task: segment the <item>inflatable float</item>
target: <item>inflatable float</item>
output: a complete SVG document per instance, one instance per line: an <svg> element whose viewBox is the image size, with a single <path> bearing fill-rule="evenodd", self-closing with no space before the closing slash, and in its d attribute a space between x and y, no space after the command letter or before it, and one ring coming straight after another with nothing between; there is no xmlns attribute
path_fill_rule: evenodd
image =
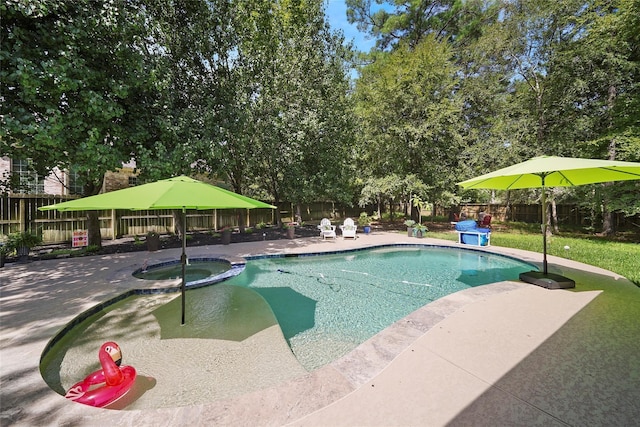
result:
<svg viewBox="0 0 640 427"><path fill-rule="evenodd" d="M65 397L76 402L96 407L104 407L116 401L126 394L134 384L136 377L136 369L130 366L126 366L120 367L122 359L122 354L118 345L114 342L106 342L101 347L99 351L99 358L102 369L89 374L85 379L73 385L66 394Z"/></svg>

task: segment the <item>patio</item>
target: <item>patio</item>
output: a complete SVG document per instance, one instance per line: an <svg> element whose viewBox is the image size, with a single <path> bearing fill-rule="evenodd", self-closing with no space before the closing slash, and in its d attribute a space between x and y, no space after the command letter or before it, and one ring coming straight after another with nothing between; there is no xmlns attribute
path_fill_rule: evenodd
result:
<svg viewBox="0 0 640 427"><path fill-rule="evenodd" d="M180 249L168 249L154 253L140 252L9 265L0 270L2 328L0 333L1 425L102 425L109 423L128 425L294 425L299 426L348 425L634 425L640 417L640 288L613 273L561 258L549 257L550 270L576 280L575 290L548 290L520 282L505 282L466 290L439 300L420 309L390 327L334 363L271 388L198 406L149 410L114 411L88 407L70 402L48 388L38 370L40 357L48 341L68 322L85 310L129 289L131 272L148 260L158 261L178 258ZM189 256L222 256L233 259L251 254L331 251L383 244L418 243L459 247L454 243L429 239L416 240L397 233L378 232L351 240L309 238L186 248ZM539 265L539 254L491 246L480 250L511 255Z"/></svg>

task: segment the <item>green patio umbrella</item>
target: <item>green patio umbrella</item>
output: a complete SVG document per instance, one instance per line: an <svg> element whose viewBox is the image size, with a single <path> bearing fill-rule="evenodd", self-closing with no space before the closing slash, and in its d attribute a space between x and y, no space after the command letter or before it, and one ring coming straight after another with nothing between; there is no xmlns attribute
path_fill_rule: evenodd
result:
<svg viewBox="0 0 640 427"><path fill-rule="evenodd" d="M183 232L181 261L182 267L182 281L181 285L182 301L182 318L181 323L185 324L185 278L186 256L186 209L198 210L219 209L245 209L264 208L275 209L275 206L184 176L180 176L142 185L38 208L44 211L49 210L70 211L105 210L116 209L143 210L180 209L183 214Z"/></svg>
<svg viewBox="0 0 640 427"><path fill-rule="evenodd" d="M547 267L546 224L546 210L545 187L565 187L606 182L640 179L640 163L591 159L557 157L549 156L542 156L480 176L456 184L465 189L494 189L507 190L531 188L541 188L543 243L543 272L529 272L520 274L520 280L548 288L570 288L575 286L575 282L562 276L548 273Z"/></svg>

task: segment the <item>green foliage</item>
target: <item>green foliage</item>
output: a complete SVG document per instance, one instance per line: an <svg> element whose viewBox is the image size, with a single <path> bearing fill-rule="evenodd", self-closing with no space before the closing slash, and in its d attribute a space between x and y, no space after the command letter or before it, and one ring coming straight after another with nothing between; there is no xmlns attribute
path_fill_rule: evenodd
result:
<svg viewBox="0 0 640 427"><path fill-rule="evenodd" d="M21 247L26 247L31 248L41 243L42 241L39 235L27 231L10 234L7 239L4 246L7 252L12 252L16 250Z"/></svg>
<svg viewBox="0 0 640 427"><path fill-rule="evenodd" d="M373 217L370 216L366 213L368 212L361 212L358 219L358 224L362 226L366 226L370 225L373 220Z"/></svg>
<svg viewBox="0 0 640 427"><path fill-rule="evenodd" d="M415 231L422 233L423 233L429 230L428 229L425 225L418 223L416 223L413 227Z"/></svg>
<svg viewBox="0 0 640 427"><path fill-rule="evenodd" d="M100 250L100 246L96 245L88 245L88 246L84 248L84 252L88 254L96 253Z"/></svg>
<svg viewBox="0 0 640 427"><path fill-rule="evenodd" d="M102 186L104 173L120 167L130 160L137 147L153 139L154 108L151 104L155 87L154 77L149 71L150 63L146 56L144 16L135 2L92 2L80 0L72 2L32 0L28 7L21 1L8 1L2 7L2 30L0 84L3 88L0 118L0 155L23 159L29 158L35 171L45 174L57 167L76 170L86 195L95 194Z"/></svg>
<svg viewBox="0 0 640 427"><path fill-rule="evenodd" d="M460 123L461 101L454 93L457 82L457 68L452 61L452 51L446 43L438 42L433 36L428 36L414 47L402 44L391 53L380 55L375 62L363 68L354 95L356 102L356 113L361 122L358 145L361 174L375 178L390 176L390 171L402 178L413 175L417 181L429 184L425 192L429 199L438 200L444 191L452 191L457 177L455 173L462 144Z"/></svg>

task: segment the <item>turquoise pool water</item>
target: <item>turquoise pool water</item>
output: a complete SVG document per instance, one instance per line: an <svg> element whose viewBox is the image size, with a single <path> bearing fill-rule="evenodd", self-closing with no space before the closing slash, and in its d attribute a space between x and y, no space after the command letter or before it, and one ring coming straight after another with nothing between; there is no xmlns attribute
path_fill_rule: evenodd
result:
<svg viewBox="0 0 640 427"><path fill-rule="evenodd" d="M519 273L531 270L531 265L506 257L481 252L438 247L402 248L393 247L340 254L289 258L269 258L249 261L243 274L229 280L227 284L246 287L259 293L270 305L294 354L307 370L313 370L340 357L385 328L424 305L444 296L467 288L505 280L518 280Z"/></svg>

